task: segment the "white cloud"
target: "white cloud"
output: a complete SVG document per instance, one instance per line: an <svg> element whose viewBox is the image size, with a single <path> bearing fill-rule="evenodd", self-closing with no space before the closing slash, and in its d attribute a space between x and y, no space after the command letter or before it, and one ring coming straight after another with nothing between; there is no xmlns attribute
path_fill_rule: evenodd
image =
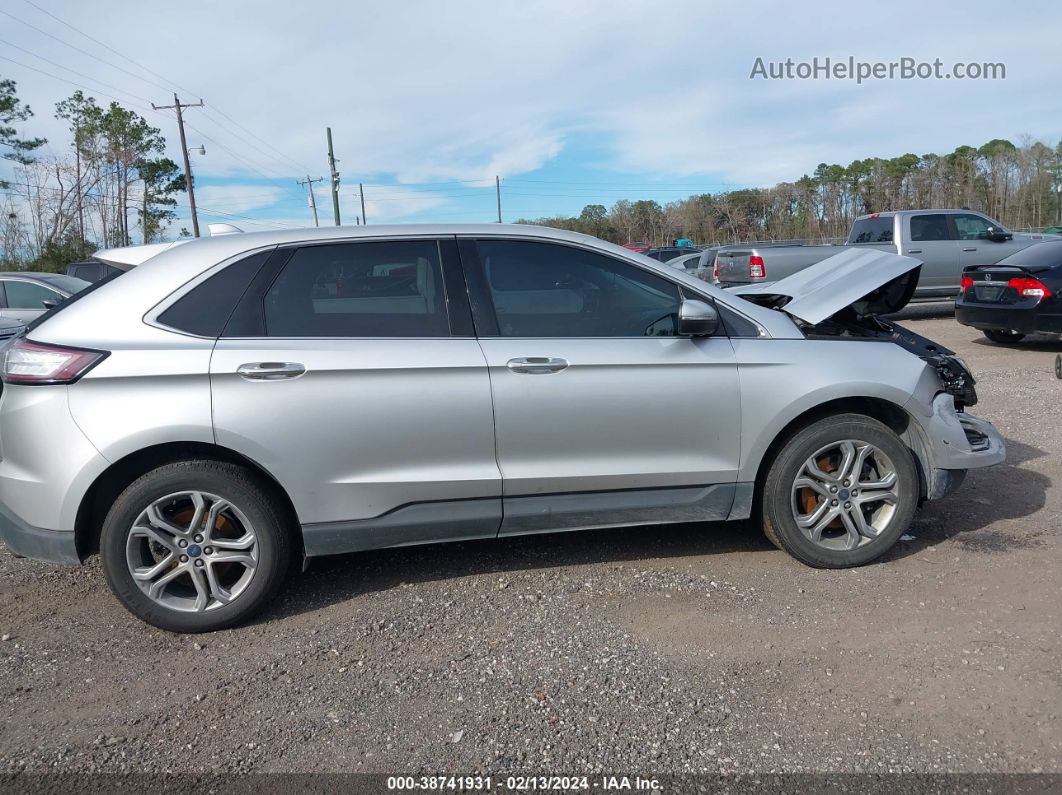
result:
<svg viewBox="0 0 1062 795"><path fill-rule="evenodd" d="M196 195L197 203L205 207L222 208L229 213L240 213L274 206L286 193L280 187L258 184L240 184L206 185L199 187L196 179Z"/></svg>
<svg viewBox="0 0 1062 795"><path fill-rule="evenodd" d="M180 11L194 26L162 24L161 14L130 0L113 0L104 26L94 4L61 4L53 10L66 20L194 92L184 100L205 99L207 108L188 110L189 146L207 145L208 155L195 161L196 175L238 180L237 190L211 198L230 212L265 212L271 205L255 203L273 189L244 183L270 178L286 204L275 213L294 216L298 177L327 175L324 128L331 125L343 180L345 218L351 216L351 185L394 178L407 183L486 180L527 174L569 153L574 141L595 143L584 162L647 179L677 175L762 184L795 178L821 161L846 163L858 157L944 150L1024 133L1056 139L1062 131L1062 110L1049 85L1061 66L1053 4L1035 0L1001 24L998 3L972 0L962 8L911 2L858 6L835 0L808 6L750 3L720 6L697 0L634 4L548 0L515 4L457 0L447 3L325 2L310 6L278 2L188 2ZM1000 82L914 81L868 83L748 80L753 60L851 55L864 60L922 59L1006 61L1009 79ZM157 103L173 102L168 94L11 22L4 37L85 74L74 81L104 80ZM52 104L74 88L0 61L38 113L26 133L46 134L59 149L67 139L64 124L49 119ZM409 187L370 194L369 220L401 219L425 211L450 212L453 201ZM87 50L99 49L26 5L13 13ZM172 114L134 108L165 130L172 158L181 162ZM2 53L56 74L65 74L21 52ZM321 212L328 214L327 188L321 188ZM222 113L256 133L249 136Z"/></svg>

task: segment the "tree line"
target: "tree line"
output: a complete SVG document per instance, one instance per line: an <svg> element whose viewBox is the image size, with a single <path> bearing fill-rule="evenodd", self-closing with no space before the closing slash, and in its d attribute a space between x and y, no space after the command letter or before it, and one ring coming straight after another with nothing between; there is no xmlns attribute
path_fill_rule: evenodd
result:
<svg viewBox="0 0 1062 795"><path fill-rule="evenodd" d="M610 209L601 204L587 205L578 216L561 216L519 221L583 232L618 243L641 241L664 246L681 237L708 244L774 240L828 241L847 236L852 220L859 215L890 210L925 208L966 208L980 210L1013 229L1038 228L1062 224L1062 140L1054 146L1028 139L1019 145L997 138L978 148L963 145L946 155L927 154L857 160L846 166L820 163L813 174L767 188L746 188L694 195L663 205L654 200L619 200Z"/></svg>
<svg viewBox="0 0 1062 795"><path fill-rule="evenodd" d="M49 150L45 138L21 138L15 125L33 118L33 110L18 98L14 80L0 80L0 156L14 163L12 176L0 180L0 269L62 270L66 264L87 257L97 249L159 240L175 215L176 195L185 190L185 177L175 162L164 156L166 142L161 132L136 113L112 101L106 108L79 90L55 105L54 116L68 123L71 139L68 151Z"/></svg>

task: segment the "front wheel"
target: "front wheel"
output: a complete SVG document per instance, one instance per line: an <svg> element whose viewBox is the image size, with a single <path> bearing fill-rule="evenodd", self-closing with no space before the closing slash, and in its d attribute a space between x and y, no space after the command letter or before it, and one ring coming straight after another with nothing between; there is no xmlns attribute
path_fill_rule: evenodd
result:
<svg viewBox="0 0 1062 795"><path fill-rule="evenodd" d="M282 508L273 494L245 469L225 462L193 460L164 465L141 476L118 497L105 519L100 544L103 567L110 588L128 610L146 623L173 632L208 632L228 627L252 617L271 599L281 585L289 567L291 546Z"/></svg>
<svg viewBox="0 0 1062 795"><path fill-rule="evenodd" d="M796 433L779 452L770 466L763 488L762 509L763 530L771 541L807 565L825 568L842 568L865 564L887 551L909 527L918 503L920 490L913 456L896 434L881 422L865 415L845 414L820 419Z"/></svg>
<svg viewBox="0 0 1062 795"><path fill-rule="evenodd" d="M1026 335L1020 332L1010 330L990 329L982 329L984 336L995 343L1004 344L1011 344L1016 343L1023 339Z"/></svg>

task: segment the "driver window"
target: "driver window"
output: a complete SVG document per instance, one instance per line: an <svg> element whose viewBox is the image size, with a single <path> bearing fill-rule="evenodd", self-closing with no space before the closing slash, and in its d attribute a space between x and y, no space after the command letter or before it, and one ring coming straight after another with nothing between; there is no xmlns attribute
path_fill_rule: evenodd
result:
<svg viewBox="0 0 1062 795"><path fill-rule="evenodd" d="M976 215L968 214L957 214L954 218L958 234L959 240L980 240L987 239L989 231L993 225L986 219Z"/></svg>
<svg viewBox="0 0 1062 795"><path fill-rule="evenodd" d="M578 248L548 243L500 240L478 241L480 258L484 266L501 337L620 337L675 336L680 295L677 286L667 280L615 259Z"/></svg>

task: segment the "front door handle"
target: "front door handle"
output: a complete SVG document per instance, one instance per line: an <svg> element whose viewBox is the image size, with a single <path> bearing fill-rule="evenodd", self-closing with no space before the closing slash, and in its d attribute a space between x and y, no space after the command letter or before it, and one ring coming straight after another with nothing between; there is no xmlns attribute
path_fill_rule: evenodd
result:
<svg viewBox="0 0 1062 795"><path fill-rule="evenodd" d="M551 357L518 357L508 361L507 366L510 371L521 374L549 374L559 372L569 367L569 362L563 358Z"/></svg>
<svg viewBox="0 0 1062 795"><path fill-rule="evenodd" d="M922 253L922 249L909 249L905 252L908 254L917 254Z"/></svg>
<svg viewBox="0 0 1062 795"><path fill-rule="evenodd" d="M975 247L963 247L962 250L964 252L972 252L977 250L977 248Z"/></svg>
<svg viewBox="0 0 1062 795"><path fill-rule="evenodd" d="M247 380L266 381L288 379L300 376L306 372L306 368L301 363L285 362L257 362L242 364L237 369L236 373Z"/></svg>

